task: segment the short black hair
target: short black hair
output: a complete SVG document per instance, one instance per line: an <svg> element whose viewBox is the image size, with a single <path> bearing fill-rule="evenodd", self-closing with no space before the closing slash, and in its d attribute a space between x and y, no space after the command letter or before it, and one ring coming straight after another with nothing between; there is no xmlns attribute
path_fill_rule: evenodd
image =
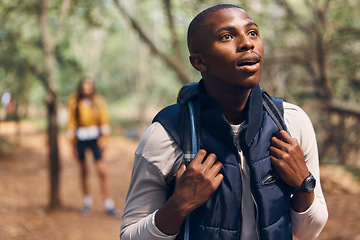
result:
<svg viewBox="0 0 360 240"><path fill-rule="evenodd" d="M206 9L201 12L197 15L195 17L190 23L188 29L187 36L187 40L188 48L191 54L193 49L191 49L192 41L200 30L204 27L205 23L205 20L212 14L220 10L230 8L235 8L244 9L240 7L235 5L229 4L219 4L214 6L213 6Z"/></svg>

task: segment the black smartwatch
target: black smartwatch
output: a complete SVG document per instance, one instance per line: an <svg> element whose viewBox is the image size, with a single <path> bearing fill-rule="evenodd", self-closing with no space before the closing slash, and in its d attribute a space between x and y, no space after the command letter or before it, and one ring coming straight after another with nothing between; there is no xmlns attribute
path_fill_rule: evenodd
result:
<svg viewBox="0 0 360 240"><path fill-rule="evenodd" d="M310 175L306 178L304 180L301 185L301 186L298 187L293 189L292 193L304 193L313 191L316 185L316 180L310 172Z"/></svg>

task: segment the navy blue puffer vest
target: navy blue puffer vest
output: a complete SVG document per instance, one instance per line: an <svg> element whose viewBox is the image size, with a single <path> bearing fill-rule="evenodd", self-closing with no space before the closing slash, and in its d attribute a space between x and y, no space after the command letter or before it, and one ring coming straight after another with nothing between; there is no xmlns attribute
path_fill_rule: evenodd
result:
<svg viewBox="0 0 360 240"><path fill-rule="evenodd" d="M242 222L241 202L242 196L242 180L239 163L240 157L234 142L234 135L231 126L225 118L219 104L214 100L205 94L204 84L200 80L199 89L197 95L201 111L200 130L201 148L216 154L217 158L223 165L222 172L224 179L218 189L205 204L190 214L190 239L195 240L205 239L230 240L240 239ZM263 109L261 88L257 86L252 91L246 109L248 114L245 124L240 134L240 145L250 169L252 194L255 200L256 217L259 239L266 240L285 240L292 239L290 213L290 188L278 178L271 165L269 155L270 140L279 130L267 112ZM179 134L180 104L176 104L163 109L153 120L160 122L176 142L181 146Z"/></svg>

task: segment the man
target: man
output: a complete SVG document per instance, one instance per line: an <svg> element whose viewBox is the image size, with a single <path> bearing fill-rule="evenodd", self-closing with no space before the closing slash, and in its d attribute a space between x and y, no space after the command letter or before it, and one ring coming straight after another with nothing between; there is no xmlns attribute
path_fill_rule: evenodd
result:
<svg viewBox="0 0 360 240"><path fill-rule="evenodd" d="M185 230L181 226L188 217L190 239L292 239L292 234L301 239L313 239L317 237L327 220L328 213L319 180L319 163L315 135L309 118L299 107L284 102L284 118L292 137L286 131L279 131L271 117L263 108L263 96L259 85L264 49L256 23L243 9L233 5L222 4L207 9L196 16L190 24L188 31L188 43L191 65L203 75L197 91L201 115L200 125L201 147L192 162L186 167L183 163L184 154L177 139L181 133L176 131L180 115L179 104L164 109L159 114L142 139L136 151L133 171L122 221L121 239L174 239L183 235ZM168 197L171 178L176 173L176 184L172 195Z"/></svg>

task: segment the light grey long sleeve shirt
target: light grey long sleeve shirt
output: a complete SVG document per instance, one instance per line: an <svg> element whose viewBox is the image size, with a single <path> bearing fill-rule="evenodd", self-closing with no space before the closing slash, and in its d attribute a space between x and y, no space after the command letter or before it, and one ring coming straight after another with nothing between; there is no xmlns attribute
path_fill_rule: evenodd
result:
<svg viewBox="0 0 360 240"><path fill-rule="evenodd" d="M143 239L159 239L170 240L175 239L176 235L167 235L161 232L155 225L154 217L157 210L163 206L167 200L168 187L167 182L168 177L173 176L177 171L183 160L183 153L179 146L168 134L161 124L155 122L148 129L144 135L137 148L135 154L133 170L122 219L120 236L122 240ZM327 209L320 183L319 162L317 146L315 134L311 121L303 110L295 105L284 102L284 118L292 137L297 139L304 153L306 164L309 170L317 180L317 183L314 191L315 197L311 206L304 212L297 212L291 209L292 232L297 238L306 240L315 239L320 233L327 221L328 215ZM243 195L244 195L242 204L243 212L243 227L241 231L241 239L246 240L251 240L256 239L256 226L254 212L254 203L251 196L249 170L240 148L238 148L241 159L240 167L243 172ZM235 134L240 129L240 125L232 126Z"/></svg>

